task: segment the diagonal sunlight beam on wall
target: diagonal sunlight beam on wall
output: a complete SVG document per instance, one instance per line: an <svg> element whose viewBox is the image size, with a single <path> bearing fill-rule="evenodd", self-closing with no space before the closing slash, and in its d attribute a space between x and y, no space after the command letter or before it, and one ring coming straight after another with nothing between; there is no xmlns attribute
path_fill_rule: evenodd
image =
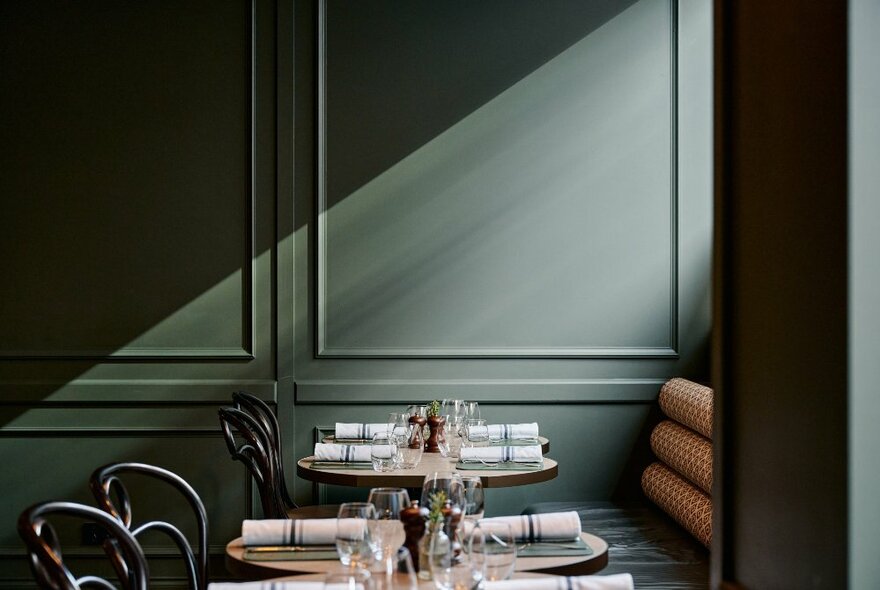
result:
<svg viewBox="0 0 880 590"><path fill-rule="evenodd" d="M451 353L495 349L644 348L672 347L674 200L670 198L672 181L671 10L666 0L640 1L319 216L322 297L319 303L323 353L337 354Z"/></svg>

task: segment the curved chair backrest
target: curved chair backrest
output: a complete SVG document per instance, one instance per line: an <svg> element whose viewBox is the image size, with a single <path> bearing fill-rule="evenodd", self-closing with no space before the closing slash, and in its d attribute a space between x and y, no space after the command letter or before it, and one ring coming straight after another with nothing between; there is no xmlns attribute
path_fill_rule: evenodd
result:
<svg viewBox="0 0 880 590"><path fill-rule="evenodd" d="M103 466L95 470L91 475L89 485L99 507L129 529L135 538L147 531L152 530L164 533L175 543L183 556L191 590L205 590L207 586L208 534L207 514L200 498L193 488L182 478L173 472L150 464L122 462ZM128 493L119 476L125 473L137 473L161 480L178 490L188 502L195 513L198 530L198 554L194 555L192 548L183 533L175 526L163 521L151 521L133 526L131 505ZM115 491L120 505L114 503L112 495Z"/></svg>
<svg viewBox="0 0 880 590"><path fill-rule="evenodd" d="M242 410L230 407L219 409L219 418L224 437L232 459L243 462L256 482L260 496L264 519L288 519L286 506L281 497L279 478L273 457L271 437L259 420ZM239 446L235 438L236 434L244 440Z"/></svg>
<svg viewBox="0 0 880 590"><path fill-rule="evenodd" d="M264 401L247 392L237 390L232 396L234 407L247 413L261 424L268 435L270 444L269 448L280 490L281 498L287 509L297 508L289 493L284 476L280 427L276 416Z"/></svg>
<svg viewBox="0 0 880 590"><path fill-rule="evenodd" d="M115 586L105 579L95 576L74 577L64 563L57 535L46 518L51 515L74 516L98 524L108 535L104 542L105 550L114 556L113 564L123 590L147 590L149 575L146 560L140 547L132 534L119 521L97 508L74 503L61 501L37 504L23 511L18 520L18 531L27 548L33 573L40 588L52 590L78 590L84 586L96 586L109 590L115 590Z"/></svg>

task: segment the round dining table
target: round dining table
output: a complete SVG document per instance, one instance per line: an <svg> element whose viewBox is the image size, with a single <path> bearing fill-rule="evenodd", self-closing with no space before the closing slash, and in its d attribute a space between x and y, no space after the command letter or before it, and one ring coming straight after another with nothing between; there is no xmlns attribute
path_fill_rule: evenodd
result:
<svg viewBox="0 0 880 590"><path fill-rule="evenodd" d="M337 560L301 560L257 561L244 559L244 547L242 538L238 537L227 544L225 563L228 571L244 579L259 580L301 574L325 574L338 571L345 571L346 567ZM608 562L608 545L602 538L583 531L580 536L593 552L589 555L534 557L517 557L515 572L533 572L568 576L593 574L604 568Z"/></svg>

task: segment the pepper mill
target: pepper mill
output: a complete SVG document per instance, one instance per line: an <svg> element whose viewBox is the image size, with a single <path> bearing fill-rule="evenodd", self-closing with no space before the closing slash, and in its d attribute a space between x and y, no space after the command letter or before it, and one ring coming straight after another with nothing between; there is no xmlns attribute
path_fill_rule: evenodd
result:
<svg viewBox="0 0 880 590"><path fill-rule="evenodd" d="M409 507L404 508L400 512L400 519L403 524L406 537L404 545L409 551L412 559L415 571L419 572L419 542L425 533L428 512L426 508L419 507L419 500L412 500Z"/></svg>
<svg viewBox="0 0 880 590"><path fill-rule="evenodd" d="M415 414L417 415L410 416L409 420L408 420L410 424L416 424L419 431L423 431L425 425L427 421L425 417ZM409 444L409 448L417 449L422 443L418 441L420 438L416 432L414 432Z"/></svg>
<svg viewBox="0 0 880 590"><path fill-rule="evenodd" d="M442 512L444 519L444 530L453 546L454 555L458 558L461 552L461 546L456 537L455 533L463 516L463 512L461 508L452 505L451 501L447 500L444 505Z"/></svg>

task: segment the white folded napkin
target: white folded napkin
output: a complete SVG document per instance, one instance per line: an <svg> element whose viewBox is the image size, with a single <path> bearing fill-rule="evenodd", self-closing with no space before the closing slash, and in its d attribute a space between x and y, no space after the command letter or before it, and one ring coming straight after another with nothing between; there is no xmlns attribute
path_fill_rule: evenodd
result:
<svg viewBox="0 0 880 590"><path fill-rule="evenodd" d="M335 432L335 438L338 440L348 439L361 440L370 440L376 433L386 433L391 431L394 425L390 423L336 423Z"/></svg>
<svg viewBox="0 0 880 590"><path fill-rule="evenodd" d="M539 434L539 428L537 423L522 423L518 424L491 424L484 427L472 427L472 432L492 440L508 440L531 439L536 439Z"/></svg>
<svg viewBox="0 0 880 590"><path fill-rule="evenodd" d="M556 576L544 578L530 578L484 582L485 590L634 590L633 578L629 573L600 576L596 575L584 576L574 576L568 577Z"/></svg>
<svg viewBox="0 0 880 590"><path fill-rule="evenodd" d="M208 584L208 590L324 590L325 586L323 581L286 581L284 582L252 582L230 583L212 583Z"/></svg>
<svg viewBox="0 0 880 590"><path fill-rule="evenodd" d="M507 462L517 462L534 463L543 461L543 454L540 446L532 445L533 446L471 447L463 447L460 452L460 457L462 462L484 462L488 463Z"/></svg>
<svg viewBox="0 0 880 590"><path fill-rule="evenodd" d="M314 456L316 461L338 462L371 462L371 445L348 445L324 443L316 443L314 450Z"/></svg>
<svg viewBox="0 0 880 590"><path fill-rule="evenodd" d="M365 521L361 519L302 519L288 520L284 519L246 520L242 523L243 545L248 546L331 545L335 543L338 530L347 537L354 538L362 536L365 525Z"/></svg>
<svg viewBox="0 0 880 590"><path fill-rule="evenodd" d="M581 531L581 524L579 514L573 510L568 512L547 513L513 516L486 518L480 520L479 525L482 530L487 533L493 532L493 527L503 524L510 525L511 531L517 541L537 542L542 541L566 541L579 539Z"/></svg>

